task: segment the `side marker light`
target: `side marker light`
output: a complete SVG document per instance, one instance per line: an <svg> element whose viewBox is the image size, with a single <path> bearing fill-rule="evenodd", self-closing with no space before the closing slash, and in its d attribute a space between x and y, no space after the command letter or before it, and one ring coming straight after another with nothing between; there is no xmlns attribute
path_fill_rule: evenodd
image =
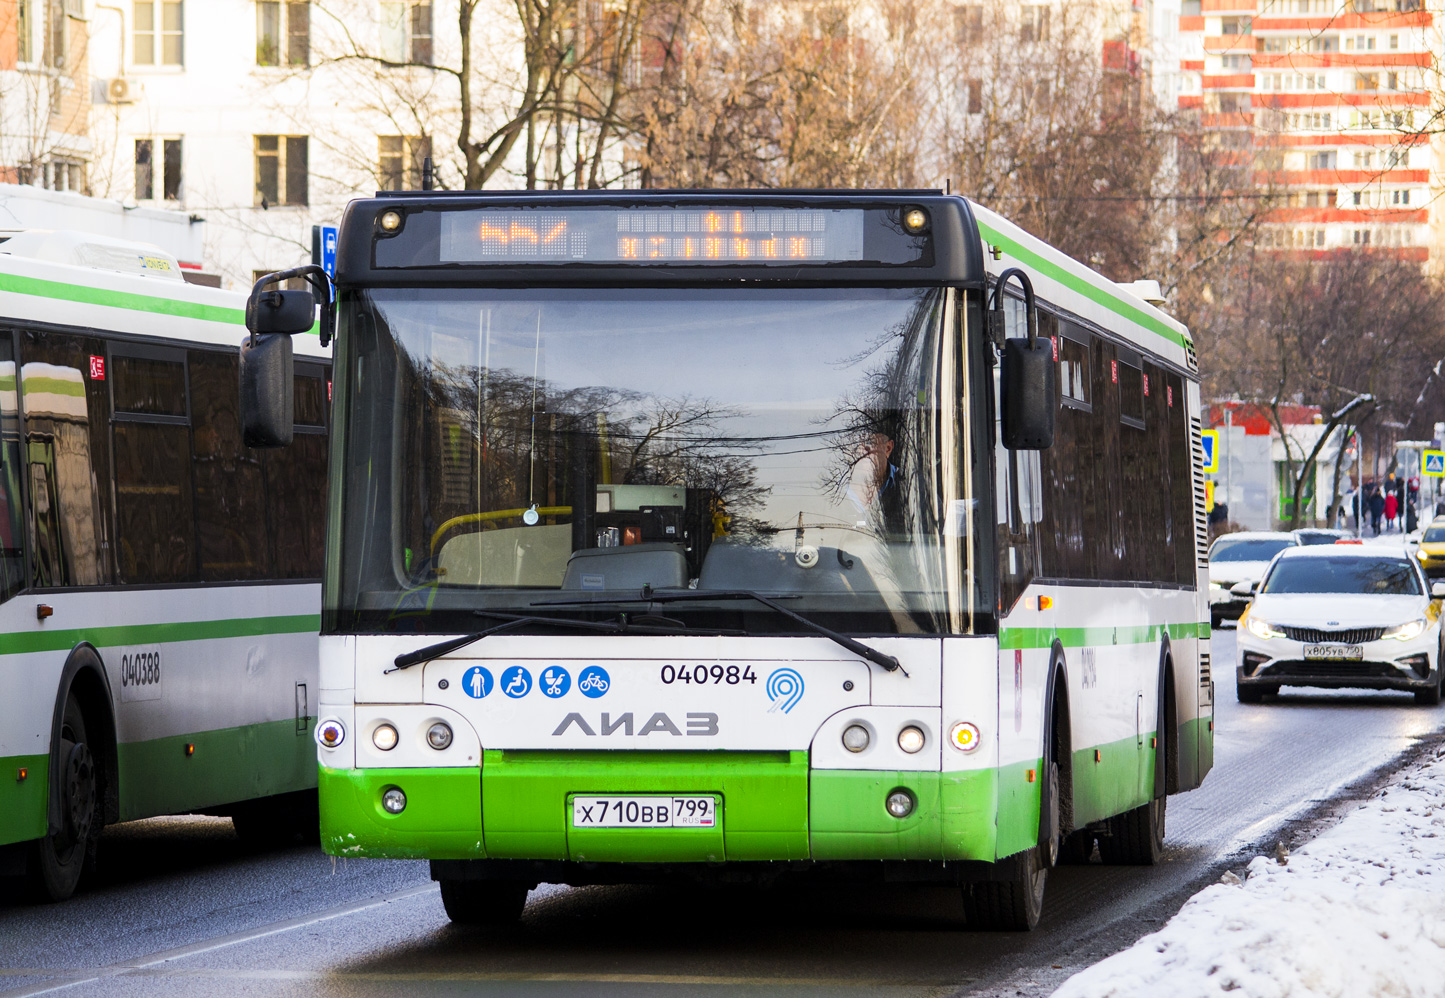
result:
<svg viewBox="0 0 1445 998"><path fill-rule="evenodd" d="M1053 608L1053 601L1051 597L1047 596L1040 596L1038 599L1040 610L1045 610Z"/></svg>
<svg viewBox="0 0 1445 998"><path fill-rule="evenodd" d="M1029 784L1035 782L1036 776L1036 772L1033 768L1026 770L1026 780Z"/></svg>
<svg viewBox="0 0 1445 998"><path fill-rule="evenodd" d="M331 720L321 722L316 731L316 740L324 748L336 748L345 740L345 730L340 722Z"/></svg>
<svg viewBox="0 0 1445 998"><path fill-rule="evenodd" d="M1101 751L1097 749L1094 752L1094 761L1097 763L1101 762Z"/></svg>
<svg viewBox="0 0 1445 998"><path fill-rule="evenodd" d="M190 757L194 755L195 749L194 743L186 743L184 747L184 753L186 757Z"/></svg>
<svg viewBox="0 0 1445 998"><path fill-rule="evenodd" d="M17 770L17 782L24 782L28 777L28 768L22 767Z"/></svg>

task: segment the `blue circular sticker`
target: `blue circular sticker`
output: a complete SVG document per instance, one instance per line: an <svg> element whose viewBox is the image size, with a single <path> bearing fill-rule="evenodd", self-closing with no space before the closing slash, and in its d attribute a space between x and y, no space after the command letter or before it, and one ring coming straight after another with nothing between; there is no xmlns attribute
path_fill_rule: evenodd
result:
<svg viewBox="0 0 1445 998"><path fill-rule="evenodd" d="M532 689L532 678L529 672L523 667L519 665L506 669L501 675L501 684L503 692L510 698L519 698L525 696Z"/></svg>
<svg viewBox="0 0 1445 998"><path fill-rule="evenodd" d="M542 671L539 682L542 693L549 698L558 698L567 693L571 685L571 679L569 673L563 668L552 666Z"/></svg>
<svg viewBox="0 0 1445 998"><path fill-rule="evenodd" d="M462 680L462 686L465 693L475 699L482 699L490 693L493 687L493 678L490 672L482 666L473 666L464 673Z"/></svg>
<svg viewBox="0 0 1445 998"><path fill-rule="evenodd" d="M584 669L579 676L577 685L580 692L590 698L597 698L603 696L608 690L610 686L610 680L607 671L599 666L593 665Z"/></svg>

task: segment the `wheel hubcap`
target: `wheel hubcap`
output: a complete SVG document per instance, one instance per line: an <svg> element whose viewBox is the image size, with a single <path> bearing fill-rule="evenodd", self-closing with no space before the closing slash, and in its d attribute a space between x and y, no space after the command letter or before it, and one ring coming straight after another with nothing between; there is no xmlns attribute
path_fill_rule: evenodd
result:
<svg viewBox="0 0 1445 998"><path fill-rule="evenodd" d="M66 758L62 808L66 821L64 836L67 845L83 842L89 837L94 817L95 779L93 757L84 743L66 743L70 746Z"/></svg>

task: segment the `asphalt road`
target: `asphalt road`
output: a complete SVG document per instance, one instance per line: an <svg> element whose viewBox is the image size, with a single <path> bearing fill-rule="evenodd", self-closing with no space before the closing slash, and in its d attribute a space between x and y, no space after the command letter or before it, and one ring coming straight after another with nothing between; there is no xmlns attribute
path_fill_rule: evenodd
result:
<svg viewBox="0 0 1445 998"><path fill-rule="evenodd" d="M1408 694L1287 690L1276 702L1245 706L1234 701L1233 634L1216 632L1217 732L1215 767L1201 789L1170 800L1166 862L1153 868L1061 867L1051 875L1042 925L1032 934L988 935L961 930L956 892L937 888L693 891L665 888L538 888L517 930L493 935L451 927L424 863L331 859L312 849L252 850L237 841L227 819L183 818L136 822L107 830L102 849L103 873L89 891L60 906L30 907L12 901L0 880L0 998L46 994L67 996L289 996L614 995L1043 995L1072 973L1157 927L1200 885L1257 848L1268 850L1290 821L1445 729L1445 708L1419 708Z"/></svg>

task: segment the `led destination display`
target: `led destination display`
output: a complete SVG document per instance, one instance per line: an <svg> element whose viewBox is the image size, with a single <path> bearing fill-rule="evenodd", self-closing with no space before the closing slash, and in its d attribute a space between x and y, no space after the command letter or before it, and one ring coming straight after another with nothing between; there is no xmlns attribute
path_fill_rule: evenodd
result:
<svg viewBox="0 0 1445 998"><path fill-rule="evenodd" d="M440 216L440 263L520 263L550 262L658 264L820 264L853 262L865 259L865 225L869 215L881 216L885 213L863 209L699 208L655 209L580 208L524 210L483 209L446 212ZM908 257L917 258L916 239L901 232L887 234L912 244Z"/></svg>

